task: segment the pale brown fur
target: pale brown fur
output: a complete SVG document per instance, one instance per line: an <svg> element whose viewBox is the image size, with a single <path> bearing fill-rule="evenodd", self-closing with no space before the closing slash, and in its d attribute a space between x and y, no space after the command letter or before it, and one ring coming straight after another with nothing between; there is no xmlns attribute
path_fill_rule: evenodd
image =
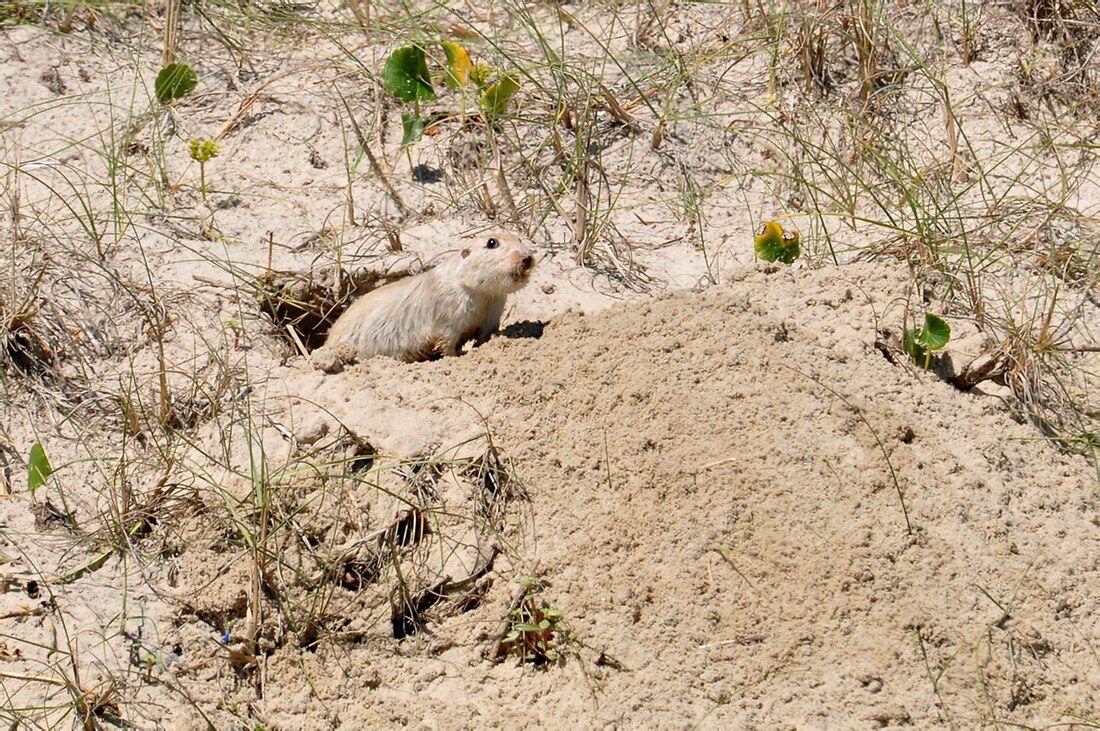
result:
<svg viewBox="0 0 1100 731"><path fill-rule="evenodd" d="M507 295L518 290L527 283L534 261L531 251L516 235L505 232L493 232L483 236L460 251L448 255L435 267L420 274L375 289L354 302L338 319L329 332L326 345L345 352L352 348L359 361L380 355L412 362L442 355L458 355L465 343L472 340L479 344L487 340L499 327Z"/></svg>

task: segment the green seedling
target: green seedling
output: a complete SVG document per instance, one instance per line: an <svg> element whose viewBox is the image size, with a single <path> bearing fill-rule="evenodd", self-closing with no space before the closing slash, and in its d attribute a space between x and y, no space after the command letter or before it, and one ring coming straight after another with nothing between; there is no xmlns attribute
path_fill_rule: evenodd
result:
<svg viewBox="0 0 1100 731"><path fill-rule="evenodd" d="M167 104L186 95L196 88L198 79L196 74L190 66L184 63L173 63L166 66L159 72L155 82L155 93L158 100L163 104Z"/></svg>
<svg viewBox="0 0 1100 731"><path fill-rule="evenodd" d="M519 83L511 74L503 73L494 80L496 69L481 62L472 65L467 54L464 61L460 54L455 61L465 73L467 81L459 85L464 88L472 83L479 93L478 99L481 112L488 121L505 113L509 103L519 87ZM457 44L444 42L445 52L448 44L456 47ZM463 97L463 110L465 113L465 97ZM461 53L465 55L465 51L458 46ZM448 54L449 63L452 55Z"/></svg>
<svg viewBox="0 0 1100 731"><path fill-rule="evenodd" d="M218 156L220 152L220 146L211 139L202 140L192 139L189 144L190 157L200 164L200 188L204 202L207 197L207 192L205 182L205 164L210 160Z"/></svg>
<svg viewBox="0 0 1100 731"><path fill-rule="evenodd" d="M509 630L502 640L502 644L514 648L523 662L530 662L539 665L556 663L560 657L559 648L562 641L562 634L559 624L564 616L562 610L544 606L537 596L539 581L533 577L525 577L515 581L526 590L519 603L509 614L510 623Z"/></svg>
<svg viewBox="0 0 1100 731"><path fill-rule="evenodd" d="M414 113L402 113L403 132L402 146L408 146L421 138L426 126L421 118L419 105L421 101L432 101L437 99L427 65L425 50L417 46L405 46L394 51L387 60L382 72L382 79L384 87L399 100L414 103Z"/></svg>
<svg viewBox="0 0 1100 731"><path fill-rule="evenodd" d="M944 348L950 340L950 328L946 321L939 317L930 313L925 313L925 327L906 329L904 341L906 351L915 364L919 366L923 364L923 368L927 371L930 365L932 351Z"/></svg>
<svg viewBox="0 0 1100 731"><path fill-rule="evenodd" d="M53 469L40 442L35 442L31 447L28 459L28 489L33 497L38 488L42 486L53 472Z"/></svg>
<svg viewBox="0 0 1100 731"><path fill-rule="evenodd" d="M497 70L481 62L473 63L467 51L459 44L452 41L440 41L448 63L443 75L446 85L453 89L462 90L472 87L478 91L479 107L482 113L489 120L504 113L512 97L519 88L519 84L511 74L503 73L494 79ZM466 96L462 96L464 119Z"/></svg>
<svg viewBox="0 0 1100 731"><path fill-rule="evenodd" d="M519 85L514 76L504 73L498 74L496 69L479 62L475 64L466 49L456 42L445 40L440 42L446 61L444 68L436 76L442 79L446 86L460 92L462 106L461 117L465 122L466 110L466 90L473 89L477 94L479 108L486 121L498 117L505 112ZM428 65L428 55L422 47L410 45L396 49L387 59L382 72L383 86L399 100L412 103L414 111L402 113L402 146L407 147L422 138L428 125L421 116L420 103L437 100L437 96L433 82L433 74Z"/></svg>
<svg viewBox="0 0 1100 731"><path fill-rule="evenodd" d="M226 329L233 333L234 341L234 351L239 351L241 348L241 338L245 331L244 327L240 319L236 318L232 318L224 322Z"/></svg>
<svg viewBox="0 0 1100 731"><path fill-rule="evenodd" d="M754 239L754 247L757 254L763 261L774 262L778 261L787 264L793 263L800 253L800 235L798 231L784 231L781 225L774 221L763 221L756 233Z"/></svg>

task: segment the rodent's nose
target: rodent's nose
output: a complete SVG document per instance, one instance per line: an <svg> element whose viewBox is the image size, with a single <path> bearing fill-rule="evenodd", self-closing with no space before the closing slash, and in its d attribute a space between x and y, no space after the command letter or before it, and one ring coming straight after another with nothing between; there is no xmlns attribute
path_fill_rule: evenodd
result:
<svg viewBox="0 0 1100 731"><path fill-rule="evenodd" d="M532 268L535 262L534 257L528 253L522 260L521 262L524 269L528 269Z"/></svg>

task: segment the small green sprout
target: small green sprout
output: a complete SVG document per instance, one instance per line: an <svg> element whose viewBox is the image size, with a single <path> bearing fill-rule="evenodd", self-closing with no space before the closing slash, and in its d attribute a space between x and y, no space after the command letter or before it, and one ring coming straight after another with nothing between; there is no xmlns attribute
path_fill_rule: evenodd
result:
<svg viewBox="0 0 1100 731"><path fill-rule="evenodd" d="M191 139L189 145L189 149L191 158L200 164L200 188L204 202L207 197L207 192L205 182L205 164L210 160L218 156L220 152L220 146L211 139L200 140L198 139Z"/></svg>
<svg viewBox="0 0 1100 731"><path fill-rule="evenodd" d="M545 606L536 596L542 586L537 578L525 577L516 580L517 584L525 588L525 592L519 604L509 613L510 621L509 630L502 640L502 644L512 647L519 654L521 661L533 663L537 665L555 664L560 656L559 648L563 640L563 635L560 623L564 616L560 609Z"/></svg>
<svg viewBox="0 0 1100 731"><path fill-rule="evenodd" d="M224 322L226 329L233 333L234 339L234 350L238 352L241 348L241 338L245 331L244 327L240 319L232 318Z"/></svg>
<svg viewBox="0 0 1100 731"><path fill-rule="evenodd" d="M944 348L950 340L950 328L947 322L941 318L930 313L925 313L925 327L908 329L905 333L904 344L907 352L916 365L923 365L925 372L929 369L932 351Z"/></svg>
<svg viewBox="0 0 1100 731"><path fill-rule="evenodd" d="M754 239L755 250L760 259L769 262L778 261L787 264L792 263L800 255L800 235L798 231L784 231L781 225L775 221L763 221L756 233Z"/></svg>

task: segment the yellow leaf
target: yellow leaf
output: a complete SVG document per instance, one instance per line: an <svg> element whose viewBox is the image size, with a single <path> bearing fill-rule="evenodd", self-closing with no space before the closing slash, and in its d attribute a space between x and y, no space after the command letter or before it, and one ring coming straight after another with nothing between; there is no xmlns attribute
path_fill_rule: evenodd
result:
<svg viewBox="0 0 1100 731"><path fill-rule="evenodd" d="M510 76L505 75L483 92L480 98L481 111L490 119L504 114L512 97L519 87L518 82Z"/></svg>
<svg viewBox="0 0 1100 731"><path fill-rule="evenodd" d="M465 87L469 82L470 75L474 67L467 51L458 43L451 41L440 41L447 59L448 67L446 77L446 83L452 88Z"/></svg>

